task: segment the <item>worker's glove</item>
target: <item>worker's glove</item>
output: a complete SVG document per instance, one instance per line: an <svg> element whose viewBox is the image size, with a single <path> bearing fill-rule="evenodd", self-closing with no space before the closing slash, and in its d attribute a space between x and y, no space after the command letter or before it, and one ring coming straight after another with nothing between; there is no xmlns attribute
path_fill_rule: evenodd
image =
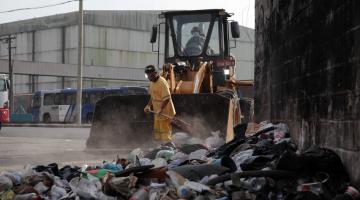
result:
<svg viewBox="0 0 360 200"><path fill-rule="evenodd" d="M145 105L144 111L145 113L149 113L151 110L150 106L148 104L146 107Z"/></svg>

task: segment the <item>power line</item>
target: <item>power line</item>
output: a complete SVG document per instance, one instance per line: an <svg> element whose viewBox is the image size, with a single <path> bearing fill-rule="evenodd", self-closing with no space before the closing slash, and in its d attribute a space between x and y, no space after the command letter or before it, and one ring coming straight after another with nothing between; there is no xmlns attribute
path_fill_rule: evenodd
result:
<svg viewBox="0 0 360 200"><path fill-rule="evenodd" d="M4 11L0 11L0 14L4 13L8 13L20 11L26 10L39 9L44 8L57 6L62 5L69 3L79 1L77 0L70 0L68 1L62 2L60 3L47 5L35 7L22 8L10 10Z"/></svg>

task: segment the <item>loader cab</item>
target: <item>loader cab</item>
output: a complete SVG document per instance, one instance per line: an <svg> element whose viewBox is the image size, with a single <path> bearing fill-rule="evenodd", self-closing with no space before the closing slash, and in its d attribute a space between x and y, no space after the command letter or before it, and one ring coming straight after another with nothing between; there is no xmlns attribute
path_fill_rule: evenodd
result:
<svg viewBox="0 0 360 200"><path fill-rule="evenodd" d="M159 16L165 19L165 63L174 63L180 61L188 61L195 60L200 57L205 61L210 60L222 59L230 57L229 32L228 19L231 15L222 9L213 9L211 10L179 11L164 12ZM231 31L234 38L239 37L239 29L233 28L237 26L231 25ZM153 33L151 42L155 42L157 40Z"/></svg>

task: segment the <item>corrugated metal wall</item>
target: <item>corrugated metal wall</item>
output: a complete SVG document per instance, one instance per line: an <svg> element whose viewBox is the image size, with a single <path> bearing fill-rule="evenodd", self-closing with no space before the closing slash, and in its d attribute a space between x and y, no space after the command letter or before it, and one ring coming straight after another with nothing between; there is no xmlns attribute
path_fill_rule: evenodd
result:
<svg viewBox="0 0 360 200"><path fill-rule="evenodd" d="M93 72L99 74L99 77L106 77L106 67L123 67L118 79L131 80L128 84L134 85L144 84L144 80L142 76L142 71L143 67L149 64L157 64L157 54L152 51L152 47L149 41L150 37L150 31L153 24L159 23L158 14L161 11L85 11L84 22L84 64L91 66L103 66L105 70ZM77 64L77 41L78 35L76 21L77 16L73 13L46 17L35 19L22 21L0 25L0 35L11 33L16 33L15 51L13 49L14 59L26 61L55 63L72 64ZM254 69L254 30L241 27L241 37L237 41L237 47L232 51L237 60L237 78L244 80L252 80ZM34 92L32 90L67 87L76 87L75 81L71 78L43 76L31 77L34 75L16 75L16 93L23 92ZM97 80L89 81L84 87L96 85L97 86L117 86L126 84L126 82L121 82L114 80L101 81ZM8 55L7 44L2 43L0 46L0 59L7 59ZM163 63L163 52L161 52L160 65ZM141 73L141 79L137 73ZM36 79L36 83L30 82ZM88 70L85 66L84 70Z"/></svg>

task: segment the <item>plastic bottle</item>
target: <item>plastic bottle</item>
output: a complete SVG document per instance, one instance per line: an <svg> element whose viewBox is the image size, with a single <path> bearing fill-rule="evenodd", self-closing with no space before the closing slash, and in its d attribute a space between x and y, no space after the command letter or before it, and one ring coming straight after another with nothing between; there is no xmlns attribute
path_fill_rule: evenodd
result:
<svg viewBox="0 0 360 200"><path fill-rule="evenodd" d="M29 193L25 194L18 194L13 197L14 200L26 200L33 199L37 199L38 195L37 195L34 193Z"/></svg>
<svg viewBox="0 0 360 200"><path fill-rule="evenodd" d="M185 186L185 184L187 180L179 174L173 171L168 171L166 172L170 179L172 183L172 184L176 189L178 197L182 199L187 199L191 198L192 194L192 190L189 187Z"/></svg>
<svg viewBox="0 0 360 200"><path fill-rule="evenodd" d="M169 177L171 181L171 182L174 186L176 188L180 187L180 186L185 184L186 179L179 174L174 171L167 171L166 173Z"/></svg>
<svg viewBox="0 0 360 200"><path fill-rule="evenodd" d="M149 198L149 189L146 187L142 187L144 188L141 188L134 193L129 200L148 200Z"/></svg>
<svg viewBox="0 0 360 200"><path fill-rule="evenodd" d="M256 178L254 177L240 182L240 186L251 191L256 192L261 191L259 190L263 189L266 184L266 179L264 177L260 177Z"/></svg>
<svg viewBox="0 0 360 200"><path fill-rule="evenodd" d="M323 192L321 182L315 182L311 183L304 183L298 186L297 189L298 192L311 192L317 195L318 195Z"/></svg>
<svg viewBox="0 0 360 200"><path fill-rule="evenodd" d="M177 194L180 199L190 199L192 196L192 190L188 187L184 185L182 185L178 187L177 190Z"/></svg>
<svg viewBox="0 0 360 200"><path fill-rule="evenodd" d="M251 182L252 190L255 191L259 191L265 187L266 185L266 179L264 177L260 177L258 178L254 178Z"/></svg>

